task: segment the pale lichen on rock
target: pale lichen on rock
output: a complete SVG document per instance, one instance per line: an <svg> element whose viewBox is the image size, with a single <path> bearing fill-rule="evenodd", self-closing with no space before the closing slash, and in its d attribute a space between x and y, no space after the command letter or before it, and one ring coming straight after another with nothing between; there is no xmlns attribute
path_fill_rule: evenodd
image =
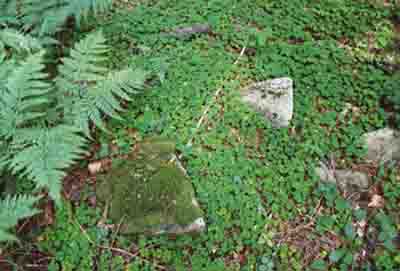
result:
<svg viewBox="0 0 400 271"><path fill-rule="evenodd" d="M370 183L369 178L367 174L363 172L355 171L348 169L334 169L330 168L324 163L320 161L320 166L315 169L318 176L322 182L335 184L342 191L346 194L350 194L350 193L367 191L369 187Z"/></svg>
<svg viewBox="0 0 400 271"><path fill-rule="evenodd" d="M291 78L285 77L259 82L252 84L245 89L242 94L242 101L248 104L256 110L264 115L264 117L270 121L273 127L280 128L289 126L290 121L293 116L293 82Z"/></svg>
<svg viewBox="0 0 400 271"><path fill-rule="evenodd" d="M383 129L377 130L363 135L363 138L368 151L365 159L369 162L381 163L385 163L393 161L400 161L400 132L389 128L385 128Z"/></svg>

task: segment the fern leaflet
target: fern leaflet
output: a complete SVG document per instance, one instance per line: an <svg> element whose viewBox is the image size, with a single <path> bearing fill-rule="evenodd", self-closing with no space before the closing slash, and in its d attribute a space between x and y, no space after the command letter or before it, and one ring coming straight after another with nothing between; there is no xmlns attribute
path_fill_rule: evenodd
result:
<svg viewBox="0 0 400 271"><path fill-rule="evenodd" d="M41 52L30 56L20 65L14 70L1 76L0 94L0 137L11 138L15 133L17 128L25 125L37 118L43 116L43 114L35 109L47 103L48 101L45 95L51 90L51 85L44 80L48 75L42 72L44 66L42 63L43 52ZM0 70L9 70L6 68L2 68L8 64L7 62L0 65ZM6 74L7 78L4 77Z"/></svg>
<svg viewBox="0 0 400 271"><path fill-rule="evenodd" d="M62 178L67 174L63 171L69 167L85 152L83 148L85 144L85 139L77 133L80 131L73 127L65 125L60 125L52 128L48 128L28 129L20 134L13 143L20 146L24 145L24 148L13 156L9 163L13 174L19 174L30 179L34 180L38 188L44 187L48 188L50 196L58 202L60 199L61 184Z"/></svg>
<svg viewBox="0 0 400 271"><path fill-rule="evenodd" d="M40 212L36 209L32 208L33 204L38 200L38 197L28 196L23 196L15 197L7 196L6 198L0 201L0 242L16 240L16 237L12 234L8 232L8 228L9 229L17 224L18 220L32 216Z"/></svg>
<svg viewBox="0 0 400 271"><path fill-rule="evenodd" d="M102 120L102 113L117 119L119 116L118 111L122 111L118 98L126 100L131 100L131 95L137 93L138 89L142 88L146 77L146 73L140 70L134 70L128 69L106 75L107 69L101 66L105 59L104 55L107 51L105 44L105 40L101 32L92 34L88 35L85 39L78 43L75 48L71 51L71 57L63 59L63 64L59 70L59 75L56 80L56 85L62 94L62 99L60 102L64 110L64 116L69 122L82 129L87 136L89 136L89 128L88 123L92 122L101 129L105 129Z"/></svg>

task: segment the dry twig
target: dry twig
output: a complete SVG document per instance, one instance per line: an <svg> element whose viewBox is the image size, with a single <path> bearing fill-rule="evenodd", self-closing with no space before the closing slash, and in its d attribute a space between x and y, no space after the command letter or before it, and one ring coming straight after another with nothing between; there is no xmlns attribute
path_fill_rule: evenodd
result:
<svg viewBox="0 0 400 271"><path fill-rule="evenodd" d="M120 253L121 254L128 256L131 258L137 258L139 261L150 264L159 269L160 270L167 270L167 268L155 262L146 259L142 257L141 258L139 254L140 252L139 251L135 253L134 254L126 250L120 248L105 246L96 244L90 237L87 232L77 220L74 220L76 224L77 224L81 231L89 242L95 246L99 248L108 250Z"/></svg>
<svg viewBox="0 0 400 271"><path fill-rule="evenodd" d="M191 137L186 145L186 147L191 147L195 138L195 136L203 123L204 122L211 107L215 102L220 95L223 89L223 83L215 92L211 101L206 107L201 116L194 130L192 137ZM177 161L178 166L182 168L183 168L179 160L182 158L182 154L178 155L180 156L174 156L170 161L170 163ZM243 47L240 53L240 54L233 64L233 65L237 65L239 61L242 57L246 51L246 47L247 46ZM183 171L186 172L186 171L187 170Z"/></svg>

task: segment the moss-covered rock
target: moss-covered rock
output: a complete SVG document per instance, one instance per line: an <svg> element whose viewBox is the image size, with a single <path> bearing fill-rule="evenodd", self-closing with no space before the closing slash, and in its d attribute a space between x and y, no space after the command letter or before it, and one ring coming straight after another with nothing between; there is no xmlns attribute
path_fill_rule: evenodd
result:
<svg viewBox="0 0 400 271"><path fill-rule="evenodd" d="M152 139L140 145L138 153L132 158L124 160L114 160L111 169L105 174L98 177L98 181L96 194L100 202L108 203L110 218L116 223L122 222L120 231L127 234L140 233L156 234L161 233L182 233L190 231L200 231L204 229L203 214L196 201L193 188L191 183L175 164L169 162L176 145L171 141L159 139Z"/></svg>

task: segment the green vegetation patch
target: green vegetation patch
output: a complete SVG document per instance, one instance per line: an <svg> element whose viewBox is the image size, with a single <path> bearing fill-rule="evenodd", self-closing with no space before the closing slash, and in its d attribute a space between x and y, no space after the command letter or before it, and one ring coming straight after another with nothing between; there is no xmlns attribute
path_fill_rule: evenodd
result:
<svg viewBox="0 0 400 271"><path fill-rule="evenodd" d="M153 70L156 82L126 113L127 122L114 122L110 125L115 132L109 139L121 140L125 137L121 131L127 128L136 129L141 136L158 134L175 139L185 167L193 182L197 197L205 210L208 232L193 241L185 236L175 241L146 239L145 243L162 244L163 248L149 253L154 256L172 254L171 258L165 258L165 265L180 270L298 270L333 267L344 270L359 265L358 260L351 256L363 247L362 238L352 235L352 223L358 220L351 207L351 201L344 197L336 187L322 184L315 175L314 169L320 160L334 159L338 168L345 168L359 162L365 152L361 140L361 134L389 125L389 118L380 107L380 101L390 87L387 82L396 82L392 76L373 63L361 61L342 46L343 40L362 39L372 22L388 21L390 10L367 1L331 1L327 2L305 1L211 1L205 6L200 1L150 1L130 11L116 12L110 21L103 23L103 31L115 45L110 66L117 66L122 63ZM273 129L262 117L240 102L240 90L250 83L284 76L290 76L294 82L294 118L289 129ZM212 33L199 35L184 40L161 35L179 27L190 26L197 23L211 24ZM297 244L308 243L309 248L322 244L325 240L342 240L335 245L322 247L315 254ZM347 253L337 260L329 261L329 256L336 248ZM195 128L205 109L212 104L199 131ZM388 252L387 265L395 265L393 252ZM217 100L212 99L217 89L223 89ZM365 266L375 264L373 253ZM313 227L297 232L309 223ZM244 55L236 62L244 46ZM192 137L194 144L186 145Z"/></svg>
<svg viewBox="0 0 400 271"><path fill-rule="evenodd" d="M397 270L400 264L395 242L400 223L398 212L399 192L399 171L397 167L384 169L361 163L365 150L360 139L364 133L395 124L387 110L397 108L399 79L395 72L388 72L378 63L358 56L346 46L357 46L359 40L365 41L368 31L377 32L376 25L390 25L391 7L379 5L372 1L318 1L310 0L288 1L257 1L227 0L221 1L143 1L131 10L115 10L111 16L95 24L96 29L101 28L112 48L108 53L108 66L114 68L129 66L150 71L153 77L146 83L148 88L125 107L124 120L113 120L106 125L112 133L100 133L99 138L102 143L116 142L120 149L130 150L134 142L130 136L132 130L138 139L156 135L173 139L177 146L177 151L194 187L195 194L204 210L207 232L197 237L181 236L176 238L139 236L132 238L105 234L98 237L120 249L133 250L136 256L125 261L127 270L264 271L279 270ZM294 117L289 128L275 129L258 114L240 101L240 91L251 82L289 76L294 82ZM371 178L370 191L362 195L365 202L344 195L335 184L322 183L315 174L315 168L322 159L340 169L353 167L366 171ZM212 32L183 39L162 35L179 27L191 26L198 23L211 25ZM122 160L123 174L138 174L146 167L153 167L154 160L146 158L139 163ZM116 221L131 211L144 210L144 205L119 204L110 213ZM164 164L167 159L156 158L157 165L162 164L174 187L179 172ZM63 261L58 251L67 250L66 244L45 242L58 260ZM107 270L104 264L111 256L110 250L103 250L104 258L94 260L99 270ZM148 198L155 192L170 197L170 187L162 188L157 181ZM385 203L382 208L368 207L373 195L381 197ZM137 182L138 186L129 186L129 191L141 194L148 186ZM48 240L55 240L62 230L48 231ZM84 225L89 233L97 228L92 221ZM68 226L70 231L80 234L79 227ZM123 182L119 190L126 193L127 184ZM360 225L367 225L361 236ZM390 106L382 107L382 102L387 100ZM205 121L196 129L202 116ZM182 188L189 196L194 192ZM168 147L167 154L176 151ZM96 248L89 247L93 256ZM105 177L104 184L113 179ZM212 97L220 89L217 99Z"/></svg>

